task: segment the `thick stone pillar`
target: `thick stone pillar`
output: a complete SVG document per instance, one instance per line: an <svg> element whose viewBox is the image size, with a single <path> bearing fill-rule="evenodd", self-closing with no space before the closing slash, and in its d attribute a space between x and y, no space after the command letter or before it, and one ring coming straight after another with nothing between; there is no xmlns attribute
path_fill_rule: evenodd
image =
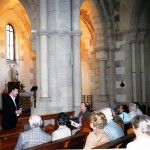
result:
<svg viewBox="0 0 150 150"><path fill-rule="evenodd" d="M81 70L81 60L80 43L80 38L81 34L80 25L80 1L78 0L72 0L72 44L73 58L73 93L74 105L74 109L79 110L80 108L81 101L82 97L82 91Z"/></svg>
<svg viewBox="0 0 150 150"><path fill-rule="evenodd" d="M37 112L41 114L54 113L56 113L62 111L68 111L72 110L73 106L73 96L72 92L73 88L72 83L73 85L72 76L72 63L71 63L73 59L71 59L72 49L72 38L71 13L72 15L71 8L71 2L73 1L67 0L62 1L64 2L57 0L47 0L47 5L45 6L47 10L47 15L40 16L48 20L47 21L47 22L41 24L40 27L39 35L40 40L45 37L47 38L45 44L47 48L47 51L44 51L43 57L47 52L47 61L48 65L47 69L45 68L44 75L45 73L48 74L48 79L46 81L46 87L48 83L48 90L47 92L43 91L42 95L44 95L43 97L39 95L39 99ZM43 80L45 79L40 76L39 77L39 79ZM44 67L46 67L47 63L46 65L44 65L46 62L43 63ZM40 75L44 72L39 72ZM41 1L41 6L43 3L43 1ZM43 52L43 49L41 49L41 52ZM40 53L40 58L42 57ZM42 66L42 60L41 62L40 66L41 64ZM40 86L42 87L40 88L46 88L44 87ZM47 33L46 28L48 31ZM47 28L46 27L47 24ZM47 35L48 32L48 36ZM48 69L48 73L47 72Z"/></svg>
<svg viewBox="0 0 150 150"><path fill-rule="evenodd" d="M40 70L41 68L40 73L40 96L41 98L48 97L48 61L47 56L48 58L47 49L48 48L47 45L48 45L47 40L48 33L47 32L47 13L48 15L47 6L47 0L38 1L40 2L40 28L39 32L40 46Z"/></svg>

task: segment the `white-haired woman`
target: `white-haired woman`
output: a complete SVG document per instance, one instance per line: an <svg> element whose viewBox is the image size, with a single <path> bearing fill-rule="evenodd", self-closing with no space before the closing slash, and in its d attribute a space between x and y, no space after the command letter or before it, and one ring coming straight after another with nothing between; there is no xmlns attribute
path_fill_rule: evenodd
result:
<svg viewBox="0 0 150 150"><path fill-rule="evenodd" d="M131 120L136 116L137 116L136 112L137 106L135 103L130 103L129 106L129 115L131 119Z"/></svg>
<svg viewBox="0 0 150 150"><path fill-rule="evenodd" d="M129 143L127 146L128 149L150 149L150 117L146 115L140 115L142 116L137 115L139 116L134 117L131 122L135 133L136 135L136 140L133 140L135 141Z"/></svg>
<svg viewBox="0 0 150 150"><path fill-rule="evenodd" d="M104 113L106 117L107 121L107 125L105 126L103 130L107 133L108 136L110 141L114 140L123 136L124 136L124 133L120 125L113 121L113 119L112 112L110 108L106 108L99 110Z"/></svg>

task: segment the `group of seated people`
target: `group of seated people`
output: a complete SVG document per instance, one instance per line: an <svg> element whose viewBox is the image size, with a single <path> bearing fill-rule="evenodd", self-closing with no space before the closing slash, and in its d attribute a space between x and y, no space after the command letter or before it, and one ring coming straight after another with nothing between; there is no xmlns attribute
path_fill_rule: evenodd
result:
<svg viewBox="0 0 150 150"><path fill-rule="evenodd" d="M15 150L19 150L23 149L51 141L53 141L67 137L72 136L70 135L76 134L81 130L82 126L82 120L85 118L89 120L90 127L92 130L89 134L86 140L85 145L83 149L90 149L105 143L112 141L125 135L124 131L123 130L120 125L115 122L113 115L113 110L110 108L104 108L96 111L90 112L87 110L86 103L82 102L81 105L81 111L78 116L76 122L77 120L78 125L75 130L71 130L68 126L68 122L71 121L66 113L63 112L59 113L58 118L58 125L59 125L58 129L54 131L51 135L45 132L41 129L41 127L43 123L41 117L37 115L33 114L29 117L29 122L31 129L23 132L20 135L18 141L16 145ZM138 114L131 119L126 121L132 122L131 123L137 138L134 142L128 144L126 148L132 148L137 146L141 143L143 146L142 139L145 144L145 146L149 146L150 145L148 141L149 140L150 142L150 117L142 114L138 115ZM123 120L124 118L122 112L121 114L121 109L124 109L120 105L119 109L120 115L119 115L122 119ZM136 110L133 111L136 112Z"/></svg>
<svg viewBox="0 0 150 150"><path fill-rule="evenodd" d="M143 113L140 109L139 107L139 103L135 102L133 102L129 104L129 108L127 105L120 105L118 110L119 114L119 118L120 116L123 121L125 125L126 124L130 123L133 118L138 115L143 115Z"/></svg>

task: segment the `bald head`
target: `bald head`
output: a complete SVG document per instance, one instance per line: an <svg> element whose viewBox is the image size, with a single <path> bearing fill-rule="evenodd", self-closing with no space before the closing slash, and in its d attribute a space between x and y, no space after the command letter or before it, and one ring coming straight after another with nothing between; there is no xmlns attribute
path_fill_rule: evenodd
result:
<svg viewBox="0 0 150 150"><path fill-rule="evenodd" d="M41 117L37 115L33 114L32 114L29 119L30 126L33 127L38 127L42 126L42 122L43 124Z"/></svg>

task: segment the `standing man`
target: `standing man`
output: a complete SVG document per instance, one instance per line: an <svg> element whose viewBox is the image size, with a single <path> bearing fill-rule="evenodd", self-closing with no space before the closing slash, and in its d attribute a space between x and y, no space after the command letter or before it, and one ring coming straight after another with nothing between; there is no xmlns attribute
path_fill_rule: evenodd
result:
<svg viewBox="0 0 150 150"><path fill-rule="evenodd" d="M8 129L15 128L17 123L18 123L18 116L22 113L22 109L19 108L19 102L17 98L18 92L18 87L14 85L12 86L11 86L9 90L9 94L5 96L4 96L3 100L2 109L2 128L4 129Z"/></svg>

